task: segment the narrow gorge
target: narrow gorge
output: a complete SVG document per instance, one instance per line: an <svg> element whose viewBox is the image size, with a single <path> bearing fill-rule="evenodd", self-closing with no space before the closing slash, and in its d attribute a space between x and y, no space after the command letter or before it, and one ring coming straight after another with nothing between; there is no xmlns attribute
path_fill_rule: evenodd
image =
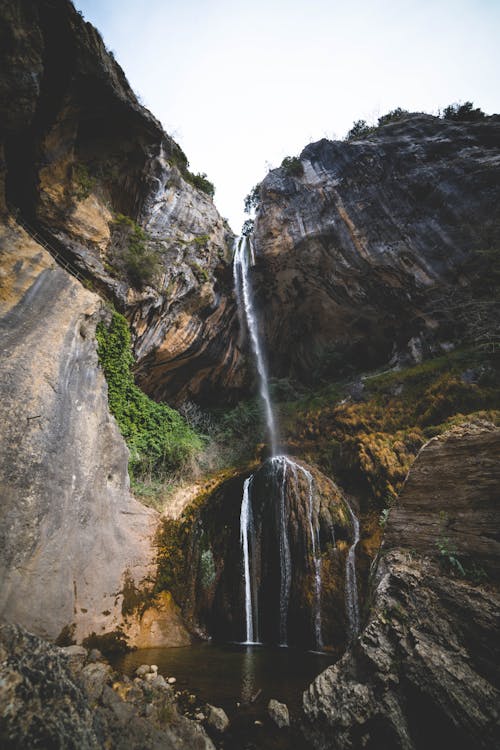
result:
<svg viewBox="0 0 500 750"><path fill-rule="evenodd" d="M214 187L205 174L193 173L182 149L138 99L97 31L68 0L5 0L0 9L0 338L2 357L0 387L0 745L4 748L299 750L442 750L492 750L500 744L498 674L500 442L500 116L456 105L437 115L396 110L342 140L319 140L270 171L246 198L250 218L238 237L215 207Z"/></svg>

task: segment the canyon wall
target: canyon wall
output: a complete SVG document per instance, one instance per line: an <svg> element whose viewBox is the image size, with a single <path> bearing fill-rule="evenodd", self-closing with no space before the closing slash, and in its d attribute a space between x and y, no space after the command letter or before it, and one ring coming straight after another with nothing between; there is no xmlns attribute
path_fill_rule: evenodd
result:
<svg viewBox="0 0 500 750"><path fill-rule="evenodd" d="M491 251L497 246L500 236L497 214L500 179L500 117L496 115L474 122L458 122L417 113L378 128L366 138L345 142L323 140L307 146L300 155L270 172L257 189L257 212L253 236L257 260L255 285L261 307L265 310L265 334L272 375L284 377L291 373L307 382L322 374L334 377L350 368L363 370L389 362L401 364L418 361L425 355L447 351L466 337L487 345L496 322L487 318L498 315L498 305L489 312L499 278L491 278Z"/></svg>
<svg viewBox="0 0 500 750"><path fill-rule="evenodd" d="M354 747L384 747L388 750L437 748L450 743L457 748L494 748L500 739L498 719L499 680L497 627L500 611L498 580L500 540L494 517L498 515L500 468L500 430L487 423L464 425L430 441L418 455L396 507L387 520L385 537L373 583L373 597L368 622L360 637L338 663L319 675L304 694L305 727L314 748L341 750Z"/></svg>

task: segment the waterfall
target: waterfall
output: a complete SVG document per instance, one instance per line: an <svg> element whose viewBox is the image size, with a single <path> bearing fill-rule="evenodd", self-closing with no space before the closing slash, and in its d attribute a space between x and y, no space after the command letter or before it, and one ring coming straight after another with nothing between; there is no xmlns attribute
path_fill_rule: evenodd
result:
<svg viewBox="0 0 500 750"><path fill-rule="evenodd" d="M314 507L313 500L313 478L310 472L303 467L299 467L306 478L308 483L309 517L309 523L312 555L314 570L314 623L315 645L316 649L320 649L323 647L321 621L321 564L319 536L319 529L318 524L313 522L313 511Z"/></svg>
<svg viewBox="0 0 500 750"><path fill-rule="evenodd" d="M359 605L356 572L356 548L360 538L360 530L359 521L352 509L349 503L345 502L353 525L354 539L352 544L349 549L346 564L346 607L349 629L349 640L351 641L355 639L359 631L360 620L359 617Z"/></svg>
<svg viewBox="0 0 500 750"><path fill-rule="evenodd" d="M248 271L250 264L250 260L253 260L253 249L248 237L244 236L236 241L233 265L233 274L238 305L239 309L243 308L259 377L259 390L265 409L267 427L271 446L271 455L275 457L277 449L277 435L275 422L269 390L267 371L259 335L257 319L254 308L253 297Z"/></svg>
<svg viewBox="0 0 500 750"><path fill-rule="evenodd" d="M271 465L277 492L276 518L278 527L280 572L279 617L279 643L285 647L288 642L288 615L292 576L292 561L289 539L289 515L286 500L287 471L291 469L299 493L298 471L302 472L308 484L309 528L314 574L314 606L313 611L315 647L322 648L321 618L321 563L319 537L318 531L314 524L313 510L314 502L312 474L285 455L277 455L277 430L269 390L267 371L259 332L248 268L255 263L253 248L250 238L243 237L235 241L233 274L240 324L246 323L259 378L259 391L264 407L271 450ZM254 578L252 574L252 540L254 533L251 492L253 474L244 481L240 520L240 538L242 551L245 599L246 643L252 643L258 640L257 594L254 590Z"/></svg>
<svg viewBox="0 0 500 750"><path fill-rule="evenodd" d="M241 507L240 522L240 537L242 549L244 569L245 591L245 609L246 631L246 643L251 644L257 642L254 638L254 627L252 579L250 568L251 552L250 545L253 535L253 517L251 501L251 486L253 475L245 480L243 488L243 498ZM256 634L258 639L258 626L257 622Z"/></svg>
<svg viewBox="0 0 500 750"><path fill-rule="evenodd" d="M288 638L288 608L290 593L292 573L291 557L288 536L288 516L286 504L286 480L287 468L291 463L286 456L279 456L271 458L275 471L275 475L278 479L280 468L282 472L280 490L280 500L278 508L279 538L280 566L280 625L279 629L280 641L280 645L286 646Z"/></svg>

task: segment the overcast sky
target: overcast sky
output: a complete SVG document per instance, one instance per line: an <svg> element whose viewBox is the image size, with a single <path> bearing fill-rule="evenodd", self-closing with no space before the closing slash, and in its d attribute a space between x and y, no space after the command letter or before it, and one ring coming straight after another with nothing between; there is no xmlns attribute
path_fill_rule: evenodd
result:
<svg viewBox="0 0 500 750"><path fill-rule="evenodd" d="M109 49L113 51L137 94L186 152L192 171L206 173L216 186L215 203L237 233L242 226L244 197L271 167L277 167L285 156L298 154L306 144L324 137L343 138L353 121L361 118L371 121L398 105L411 111L434 112L452 102L471 100L488 113L500 112L500 0L257 0L142 0L75 0L76 7L100 30Z"/></svg>

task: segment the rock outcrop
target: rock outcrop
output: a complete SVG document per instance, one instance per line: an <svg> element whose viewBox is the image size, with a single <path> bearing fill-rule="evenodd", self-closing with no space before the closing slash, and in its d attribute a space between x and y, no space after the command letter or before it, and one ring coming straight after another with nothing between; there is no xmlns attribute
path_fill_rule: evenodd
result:
<svg viewBox="0 0 500 750"><path fill-rule="evenodd" d="M446 744L464 750L470 747L493 750L500 740L499 713L499 656L496 632L500 611L498 530L489 522L498 511L500 430L489 427L463 427L429 443L419 455L402 492L397 510L392 511L387 524L387 531L373 585L374 591L370 620L359 638L338 663L320 674L304 694L306 732L315 748L340 750L363 747L404 750L437 749ZM436 455L440 454L439 471L435 471ZM468 511L462 523L464 506Z"/></svg>
<svg viewBox="0 0 500 750"><path fill-rule="evenodd" d="M126 577L139 586L151 575L154 556L152 542L158 515L135 501L129 493L128 451L113 417L109 414L106 382L97 362L95 325L107 315L100 299L54 263L49 254L12 223L1 230L1 300L0 339L3 352L0 407L2 430L0 458L1 529L0 558L0 616L21 624L43 636L56 638L65 627L79 640L93 631L112 630L122 624L123 590Z"/></svg>
<svg viewBox="0 0 500 750"><path fill-rule="evenodd" d="M0 631L0 743L5 750L20 748L78 748L82 750L97 750L104 747L114 750L139 750L144 747L159 750L214 750L214 745L200 725L182 716L178 712L173 691L162 676L150 674L134 680L120 678L108 664L92 660L84 649L80 660L13 625L2 625Z"/></svg>
<svg viewBox="0 0 500 750"><path fill-rule="evenodd" d="M401 362L416 361L428 354L448 347L469 332L476 342L496 324L493 318L483 326L480 321L491 314L498 318L498 305L492 313L493 286L487 253L498 245L500 228L496 218L500 183L500 118L497 114L477 122L458 122L417 114L381 127L367 138L348 142L320 141L307 146L296 161L271 171L259 186L259 203L253 236L257 261L254 286L265 315L265 334L272 375L289 377L290 371L306 381L321 373L336 375L347 366L369 369L392 360ZM485 304L477 306L478 296Z"/></svg>
<svg viewBox="0 0 500 750"><path fill-rule="evenodd" d="M3 29L2 60L6 72L0 91L0 153L3 159L0 175L0 212L9 208L38 230L100 294L112 300L131 323L138 365L137 376L141 386L156 398L180 401L196 397L216 398L221 386L240 387L243 377L233 331L236 321L230 265L233 234L217 211L209 194L211 187L189 172L187 158L177 144L163 131L159 122L138 102L118 64L105 47L96 29L84 20L68 0L31 2L7 1L0 10Z"/></svg>
<svg viewBox="0 0 500 750"><path fill-rule="evenodd" d="M7 1L0 7L2 78L0 85L0 334L2 345L0 468L1 505L0 616L47 637L81 638L120 628L140 645L178 645L190 639L172 602L150 598L155 552L152 542L158 515L135 501L129 490L127 447L108 409L106 384L97 360L95 333L97 324L110 316L103 297L125 313L133 331L139 383L157 398L170 397L179 401L212 392L214 387L238 377L239 355L231 334L237 316L229 293L232 283L227 256L233 235L196 177L189 172L186 156L133 94L122 71L96 31L67 0Z"/></svg>

